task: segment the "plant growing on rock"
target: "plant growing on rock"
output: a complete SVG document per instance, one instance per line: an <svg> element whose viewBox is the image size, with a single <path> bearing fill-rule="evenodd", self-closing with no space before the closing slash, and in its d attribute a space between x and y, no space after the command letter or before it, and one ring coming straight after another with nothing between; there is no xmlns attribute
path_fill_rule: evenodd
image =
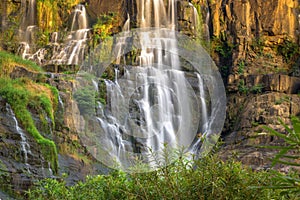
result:
<svg viewBox="0 0 300 200"><path fill-rule="evenodd" d="M109 37L112 33L112 28L113 30L114 25L117 21L116 16L114 13L110 13L108 14L104 14L99 17L97 21L93 26L94 37L93 38L94 43L93 45L95 46L101 42L99 41L102 41Z"/></svg>

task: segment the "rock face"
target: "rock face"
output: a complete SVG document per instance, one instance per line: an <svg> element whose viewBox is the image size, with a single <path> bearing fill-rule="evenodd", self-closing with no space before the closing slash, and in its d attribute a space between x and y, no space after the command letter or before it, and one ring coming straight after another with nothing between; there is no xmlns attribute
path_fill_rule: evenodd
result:
<svg viewBox="0 0 300 200"><path fill-rule="evenodd" d="M15 116L13 111L8 103L0 96L0 182L1 188L13 194L21 194L31 186L37 180L48 177L57 178L66 173L66 179L67 184L72 184L80 180L84 180L87 174L102 173L105 168L98 164L82 145L78 137L77 132L82 127L84 127L84 121L80 115L77 105L74 101L72 96L73 82L69 81L67 77L62 75L58 76L49 75L49 78L45 78L43 74L34 73L29 71L24 68L15 66L9 77L14 78L25 77L35 79L35 77L44 77L43 79L36 79L39 81L44 81L60 90L59 97L59 103L57 106L54 118L55 123L46 117L46 121L41 121L40 112L31 108L29 111L40 134L49 139L53 140L56 145L58 153L58 172L51 168L50 163L45 160L42 152L36 140L24 129L22 125Z"/></svg>
<svg viewBox="0 0 300 200"><path fill-rule="evenodd" d="M228 41L229 41L236 46L232 57L234 65L232 71L236 73L238 62L242 60L248 61L248 65L244 72L251 74L256 73L262 73L262 71L255 72L256 68L266 68L261 65L268 64L273 71L277 68L285 68L283 61L275 56L276 52L271 48L282 43L287 38L289 38L295 42L298 42L299 36L299 21L298 17L299 11L299 2L294 0L280 0L274 1L252 0L244 0L238 1L231 0L227 1L211 1L210 6L212 10L212 15L211 19L212 27L212 35L218 37L226 35ZM268 59L269 63L267 62L262 63L260 58L262 54L268 54L268 56L264 56L264 59Z"/></svg>
<svg viewBox="0 0 300 200"><path fill-rule="evenodd" d="M299 54L299 1L289 0L266 1L260 0L243 0L239 1L231 0L225 1L210 1L211 17L210 21L212 26L211 34L215 37L225 41L226 45L231 47L232 54L226 54L222 52L220 57L214 57L221 70L224 66L227 69L225 79L228 98L227 117L223 135L225 143L221 153L225 157L236 155L244 163L256 168L266 168L275 152L255 148L255 145L275 144L282 141L267 135L266 131L261 126L266 125L284 133L284 129L279 125L278 118L282 119L285 123L290 124L290 116L300 116L299 104L300 105L299 93L300 89L300 80L297 78L300 64L298 60Z"/></svg>

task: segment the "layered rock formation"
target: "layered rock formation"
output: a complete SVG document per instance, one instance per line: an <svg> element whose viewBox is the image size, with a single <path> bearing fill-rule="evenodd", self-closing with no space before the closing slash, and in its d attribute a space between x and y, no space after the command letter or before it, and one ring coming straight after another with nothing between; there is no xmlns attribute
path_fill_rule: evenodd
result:
<svg viewBox="0 0 300 200"><path fill-rule="evenodd" d="M282 119L285 123L290 124L290 116L300 116L299 105L300 105L299 98L300 85L299 74L299 32L300 28L299 23L299 1L289 0L268 1L252 0L233 1L228 0L226 1L211 1L210 6L211 12L212 36L223 39L227 46L232 50L232 54L225 54L219 51L219 57L214 57L220 68L225 68L225 81L227 84L228 97L227 118L224 130L225 146L222 152L228 156L231 153L238 155L242 162L257 168L266 167L270 162L270 158L275 154L262 149L256 148L254 146L278 143L277 139L267 135L261 125L266 125L284 133L284 129L279 125L278 118Z"/></svg>
<svg viewBox="0 0 300 200"><path fill-rule="evenodd" d="M193 4L200 11L199 22L206 30L202 30L202 34L209 34L211 41L211 48L212 56L219 67L225 82L228 96L227 117L223 133L225 144L221 151L225 158L232 155L256 169L269 167L270 159L276 153L255 147L258 145L281 143L277 138L268 136L262 126L267 125L279 131L284 131L277 121L280 117L285 123L290 124L290 116L300 116L299 43L300 28L299 23L299 0L278 0L274 1L256 0L193 0L178 3L178 30L190 36L195 35L195 18L190 17L194 10L189 3ZM67 179L70 184L78 180L84 179L85 175L102 169L83 147L77 133L84 123L72 96L73 81L62 75L54 75L49 73L47 77L41 80L57 88L60 92L61 102L55 114L55 126L51 137L57 146L58 152L59 170L57 175L64 173L69 175ZM22 160L24 156L20 150L20 143L21 139L14 124L14 119L9 115L5 101L0 97L0 176L3 180L0 184L17 192L27 188L32 182L32 178L49 177L50 173L47 163L41 164L42 154L36 147L36 141L24 130L33 154L28 156L28 163L33 174L28 173L26 166ZM115 24L108 34L119 32L129 14L132 28L138 25L136 1L132 0L86 0L84 1L66 1L69 7L66 13L71 13L71 7L80 2L87 5L87 11L91 28L96 22L100 16L113 14L116 18ZM18 36L17 30L20 19L18 12L21 2L5 0L0 6L1 14L1 29L4 36L0 41L2 49L8 50L13 52L17 52L17 43L13 38ZM21 67L14 67L10 76L13 80L24 76L34 80L40 80L39 74L33 73ZM50 127L41 123L33 110L32 115L40 132L49 135ZM61 23L56 29L67 29L69 20L64 14L59 13ZM58 66L59 71L69 71L63 66ZM49 71L56 71L45 67ZM41 37L50 39L45 36Z"/></svg>

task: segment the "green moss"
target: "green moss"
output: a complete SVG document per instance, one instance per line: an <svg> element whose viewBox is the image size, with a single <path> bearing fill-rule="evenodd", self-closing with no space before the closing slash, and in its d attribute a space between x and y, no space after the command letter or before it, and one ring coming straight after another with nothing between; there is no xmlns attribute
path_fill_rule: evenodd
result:
<svg viewBox="0 0 300 200"><path fill-rule="evenodd" d="M14 80L7 78L0 78L0 94L11 106L17 118L25 129L37 142L40 145L42 154L44 155L45 159L51 163L51 167L56 173L58 168L57 157L57 152L56 147L54 142L50 140L43 137L39 132L35 126L34 122L30 113L27 109L28 105L35 105L36 107L46 111L49 116L53 119L53 111L52 104L49 98L45 93L40 93L37 91L31 91L27 88L30 87L34 84L31 80L25 79L18 79ZM42 88L42 85L37 84L34 86Z"/></svg>

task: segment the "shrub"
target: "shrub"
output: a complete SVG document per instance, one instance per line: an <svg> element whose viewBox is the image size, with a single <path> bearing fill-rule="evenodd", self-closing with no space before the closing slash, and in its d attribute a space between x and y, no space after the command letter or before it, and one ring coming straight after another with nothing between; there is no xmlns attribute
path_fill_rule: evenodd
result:
<svg viewBox="0 0 300 200"><path fill-rule="evenodd" d="M27 192L29 199L66 199L70 200L77 199L168 199L279 199L281 190L272 190L261 187L251 187L254 186L266 186L272 184L272 176L266 171L256 172L249 168L241 166L241 163L231 160L225 162L221 160L215 155L211 155L199 160L193 160L182 157L169 165L165 165L155 171L147 173L138 173L127 174L121 171L114 171L107 175L88 176L86 182L80 182L72 186L67 186L63 180L46 179L40 182L33 188Z"/></svg>

